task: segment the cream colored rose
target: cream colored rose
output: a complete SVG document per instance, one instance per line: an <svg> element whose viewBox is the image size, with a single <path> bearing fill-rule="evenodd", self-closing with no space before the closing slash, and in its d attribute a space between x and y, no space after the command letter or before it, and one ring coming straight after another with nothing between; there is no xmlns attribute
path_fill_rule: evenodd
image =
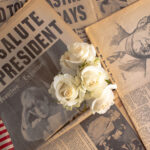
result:
<svg viewBox="0 0 150 150"><path fill-rule="evenodd" d="M81 83L84 89L85 89L89 92L92 92L92 94L97 94L97 91L99 96L99 93L109 84L105 81L109 79L108 75L105 70L101 67L100 62L99 63L99 64L88 65L83 68L80 73L81 81ZM97 95L93 96L95 95L92 96L97 97Z"/></svg>
<svg viewBox="0 0 150 150"><path fill-rule="evenodd" d="M96 56L96 51L93 45L92 45L85 43L74 43L72 46L68 47L68 51L63 55L62 56L60 60L60 63L62 70L63 73L68 73L74 75L76 74L76 71L80 65L86 61L88 62L90 61L94 61L94 60Z"/></svg>
<svg viewBox="0 0 150 150"><path fill-rule="evenodd" d="M81 103L84 99L83 100L85 92L77 85L75 81L76 81L75 78L68 74L63 74L65 75L58 75L54 77L54 80L52 84L51 83L51 88L49 89L49 93L56 97L59 102L60 103L66 107L72 107L76 105L76 106L80 106Z"/></svg>
<svg viewBox="0 0 150 150"><path fill-rule="evenodd" d="M114 103L114 95L112 91L112 90L117 88L117 86L115 85L109 84L111 85L109 85L105 88L100 96L93 101L91 105L91 109L94 115L96 113L103 114L109 110L110 108Z"/></svg>

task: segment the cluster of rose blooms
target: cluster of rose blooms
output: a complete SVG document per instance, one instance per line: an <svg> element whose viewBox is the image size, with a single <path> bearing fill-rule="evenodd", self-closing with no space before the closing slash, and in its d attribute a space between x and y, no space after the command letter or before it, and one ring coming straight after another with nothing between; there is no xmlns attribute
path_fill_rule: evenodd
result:
<svg viewBox="0 0 150 150"><path fill-rule="evenodd" d="M93 45L92 45L85 43L74 43L74 44L69 47L68 46L68 51L67 51L62 55L60 60L61 70L62 73L55 76L53 81L49 90L49 93L58 100L58 102L64 106L67 109L71 110L76 107L80 107L82 103L86 101L94 115L97 111L97 113L102 114L106 112L114 103L113 98L114 100L114 95L112 90L117 88L117 86L109 83L109 78L107 72L103 69L101 65L100 60L96 55L96 51Z"/></svg>

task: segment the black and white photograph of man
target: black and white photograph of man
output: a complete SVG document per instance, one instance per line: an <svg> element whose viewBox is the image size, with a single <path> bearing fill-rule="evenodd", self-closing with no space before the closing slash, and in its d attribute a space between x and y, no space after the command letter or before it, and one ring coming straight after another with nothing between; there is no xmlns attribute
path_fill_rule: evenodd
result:
<svg viewBox="0 0 150 150"><path fill-rule="evenodd" d="M115 52L110 56L107 59L111 65L117 61L119 62L119 69L126 72L139 72L143 73L143 77L146 77L147 71L147 60L149 60L150 56L150 16L144 16L144 17L140 19L137 25L134 29L133 32L130 33L120 25L118 24L116 24L116 28L118 29L118 33L113 37L111 44L111 46L117 46L117 52Z"/></svg>
<svg viewBox="0 0 150 150"><path fill-rule="evenodd" d="M21 130L24 137L27 141L33 141L37 140L42 139L52 132L58 124L65 119L64 116L65 116L64 111L60 111L63 109L61 105L57 105L56 102L50 98L46 92L41 88L33 87L29 87L31 88L28 88L23 92L21 96L21 100L23 108L22 113L22 121Z"/></svg>
<svg viewBox="0 0 150 150"><path fill-rule="evenodd" d="M139 140L133 130L121 114L117 109L116 106L113 106L106 114L102 115L98 115L92 116L90 117L81 124L83 128L90 138L94 143L98 149L99 150L144 150L143 144Z"/></svg>
<svg viewBox="0 0 150 150"><path fill-rule="evenodd" d="M116 11L117 10L121 9L127 6L128 4L128 0L102 0L99 7L100 7L100 11L104 14L110 14Z"/></svg>

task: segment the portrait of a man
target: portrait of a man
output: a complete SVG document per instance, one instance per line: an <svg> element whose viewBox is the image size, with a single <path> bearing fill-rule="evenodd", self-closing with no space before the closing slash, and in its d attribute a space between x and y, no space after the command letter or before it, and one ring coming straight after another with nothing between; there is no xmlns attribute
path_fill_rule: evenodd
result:
<svg viewBox="0 0 150 150"><path fill-rule="evenodd" d="M118 110L117 111L116 106L113 106L106 114L102 115L92 116L83 122L82 126L90 138L94 143L99 150L144 150L144 148L142 144L137 137L134 132Z"/></svg>
<svg viewBox="0 0 150 150"><path fill-rule="evenodd" d="M121 9L127 6L128 4L128 0L102 0L100 4L100 11L104 14L111 14L117 10Z"/></svg>
<svg viewBox="0 0 150 150"><path fill-rule="evenodd" d="M63 108L51 99L50 98L46 92L41 88L33 87L29 87L31 88L28 88L22 93L21 98L22 108L23 106L22 114L22 118L21 131L24 138L28 141L34 141L38 140L43 139L53 131L60 123L61 125L61 121L64 121L66 113L65 115L63 109Z"/></svg>
<svg viewBox="0 0 150 150"><path fill-rule="evenodd" d="M146 76L147 68L147 61L150 57L150 16L146 16L139 20L139 21L135 29L130 33L125 30L121 25L116 24L117 26L118 33L114 36L112 41L111 44L113 46L117 46L117 52L114 52L113 55L109 56L107 59L111 65L112 64L119 60L119 69L124 71L127 72L135 72L140 71L144 73L144 76Z"/></svg>

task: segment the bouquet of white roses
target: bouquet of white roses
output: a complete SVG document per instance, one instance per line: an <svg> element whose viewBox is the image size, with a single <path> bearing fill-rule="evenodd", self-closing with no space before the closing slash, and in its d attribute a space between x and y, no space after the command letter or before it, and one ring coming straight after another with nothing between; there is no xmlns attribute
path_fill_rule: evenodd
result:
<svg viewBox="0 0 150 150"><path fill-rule="evenodd" d="M112 90L117 88L117 86L109 83L109 78L107 73L103 68L101 65L100 60L96 55L96 51L93 45L92 45L85 43L74 43L72 46L68 47L68 51L66 51L63 56L62 54L60 61L61 69L61 74L59 74L54 77L54 81L53 81L49 90L49 92L52 96L56 98L59 103L63 105L66 109L72 110L72 108L79 107L85 100L90 107L93 114L97 112L97 113L102 114L106 112L114 103L113 98L114 100L114 95L112 91Z"/></svg>

